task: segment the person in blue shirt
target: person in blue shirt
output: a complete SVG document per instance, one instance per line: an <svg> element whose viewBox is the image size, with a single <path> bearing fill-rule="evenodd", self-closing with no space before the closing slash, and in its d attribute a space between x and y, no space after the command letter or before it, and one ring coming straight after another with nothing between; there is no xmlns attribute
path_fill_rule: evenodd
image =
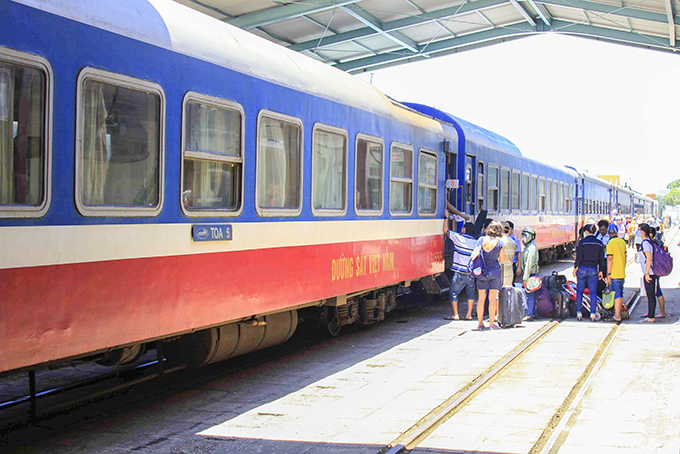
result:
<svg viewBox="0 0 680 454"><path fill-rule="evenodd" d="M607 245L610 239L610 235L608 233L609 221L603 219L598 222L598 231L596 235L595 234L596 239L600 240L605 247ZM617 228L617 235L618 233L618 225Z"/></svg>
<svg viewBox="0 0 680 454"><path fill-rule="evenodd" d="M475 300L475 279L468 272L467 266L469 265L471 255L477 241L472 235L475 225L470 222L465 223L462 228L461 233L448 229L449 210L445 211L444 233L453 243L453 258L451 268L453 273L451 279L449 287L449 298L454 313L450 316L444 318L448 320L460 320L458 309L458 298L461 292L465 290L467 297L467 312L465 318L467 320L472 320L472 311ZM463 213L451 206L448 207L458 216L463 217Z"/></svg>
<svg viewBox="0 0 680 454"><path fill-rule="evenodd" d="M597 293L597 286L598 280L602 280L607 270L606 256L603 243L594 237L597 230L595 224L588 224L583 228L585 237L579 241L577 248L573 274L577 279L577 299L576 303L578 320L582 320L582 299L586 287L589 289L591 321L596 321Z"/></svg>

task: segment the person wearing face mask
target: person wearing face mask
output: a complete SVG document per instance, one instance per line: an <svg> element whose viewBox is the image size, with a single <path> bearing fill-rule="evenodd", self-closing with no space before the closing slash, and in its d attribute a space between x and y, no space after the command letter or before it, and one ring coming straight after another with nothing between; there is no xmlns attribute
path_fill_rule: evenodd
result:
<svg viewBox="0 0 680 454"><path fill-rule="evenodd" d="M538 272L538 262L539 256L538 249L535 243L536 235L536 231L530 226L526 226L522 232L522 241L525 246L522 255L522 277L525 284L531 276L537 276ZM535 302L534 293L528 292L526 294L527 308L524 320L527 321L533 320L534 317L537 317L537 313L535 307Z"/></svg>

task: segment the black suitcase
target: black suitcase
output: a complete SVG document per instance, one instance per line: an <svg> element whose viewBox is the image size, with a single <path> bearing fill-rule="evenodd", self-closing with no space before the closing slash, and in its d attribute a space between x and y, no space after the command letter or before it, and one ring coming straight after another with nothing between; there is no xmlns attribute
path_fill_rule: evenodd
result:
<svg viewBox="0 0 680 454"><path fill-rule="evenodd" d="M568 292L562 291L551 291L551 300L553 304L553 308L552 315L554 319L558 319L562 320L570 317L570 296Z"/></svg>
<svg viewBox="0 0 680 454"><path fill-rule="evenodd" d="M545 276L541 279L543 283L551 292L561 290L563 289L563 285L567 285L567 280L566 276L558 274L556 271L553 271L551 275Z"/></svg>
<svg viewBox="0 0 680 454"><path fill-rule="evenodd" d="M524 316L524 310L522 294L522 290L512 286L503 286L500 292L499 299L498 318L498 322L501 327L509 327L522 324Z"/></svg>

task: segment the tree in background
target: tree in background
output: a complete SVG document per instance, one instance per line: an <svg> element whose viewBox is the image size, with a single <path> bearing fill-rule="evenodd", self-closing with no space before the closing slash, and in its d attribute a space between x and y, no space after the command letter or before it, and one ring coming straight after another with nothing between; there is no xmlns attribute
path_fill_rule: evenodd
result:
<svg viewBox="0 0 680 454"><path fill-rule="evenodd" d="M680 178L671 182L667 186L669 192L664 196L656 196L660 206L676 206L680 205Z"/></svg>

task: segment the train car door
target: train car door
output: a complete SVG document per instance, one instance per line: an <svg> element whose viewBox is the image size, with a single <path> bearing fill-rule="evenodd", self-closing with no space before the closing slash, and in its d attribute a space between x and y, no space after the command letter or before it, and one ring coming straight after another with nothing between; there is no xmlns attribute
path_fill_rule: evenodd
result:
<svg viewBox="0 0 680 454"><path fill-rule="evenodd" d="M464 180L463 197L464 212L469 215L474 216L475 214L475 203L476 199L475 194L475 157L471 155L466 155L465 159Z"/></svg>
<svg viewBox="0 0 680 454"><path fill-rule="evenodd" d="M574 203L575 229L575 238L579 239L579 235L580 229L584 224L585 220L585 210L584 206L585 202L584 191L584 186L585 180L580 176L575 179Z"/></svg>

